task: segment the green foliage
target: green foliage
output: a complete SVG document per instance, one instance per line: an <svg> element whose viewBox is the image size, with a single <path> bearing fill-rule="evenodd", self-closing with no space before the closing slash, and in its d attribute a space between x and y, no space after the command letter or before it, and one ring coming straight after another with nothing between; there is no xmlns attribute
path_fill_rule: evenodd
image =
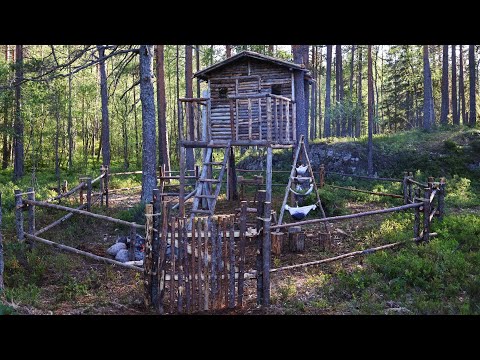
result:
<svg viewBox="0 0 480 360"><path fill-rule="evenodd" d="M453 206L462 207L469 206L480 205L480 199L476 190L472 188L470 179L454 175L453 178L448 180L447 184L445 200L448 205Z"/></svg>
<svg viewBox="0 0 480 360"><path fill-rule="evenodd" d="M0 315L14 315L16 314L14 309L11 307L7 305L0 303Z"/></svg>
<svg viewBox="0 0 480 360"><path fill-rule="evenodd" d="M13 288L7 287L5 290L5 295L8 301L13 302L18 304L29 305L35 306L37 304L41 290L39 287L33 284L28 284Z"/></svg>
<svg viewBox="0 0 480 360"><path fill-rule="evenodd" d="M62 286L59 292L58 296L58 300L61 301L70 300L74 300L80 297L88 294L89 287L87 283L79 282L76 278L69 275L65 275L61 282Z"/></svg>

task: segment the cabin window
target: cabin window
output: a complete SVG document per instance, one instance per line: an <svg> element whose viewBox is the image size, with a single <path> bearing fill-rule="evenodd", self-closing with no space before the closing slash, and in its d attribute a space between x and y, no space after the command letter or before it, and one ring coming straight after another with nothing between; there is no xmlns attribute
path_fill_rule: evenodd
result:
<svg viewBox="0 0 480 360"><path fill-rule="evenodd" d="M219 98L227 98L228 90L228 88L224 87L223 87L219 89Z"/></svg>
<svg viewBox="0 0 480 360"><path fill-rule="evenodd" d="M271 88L271 93L275 95L281 95L282 93L282 85L280 84L273 84Z"/></svg>

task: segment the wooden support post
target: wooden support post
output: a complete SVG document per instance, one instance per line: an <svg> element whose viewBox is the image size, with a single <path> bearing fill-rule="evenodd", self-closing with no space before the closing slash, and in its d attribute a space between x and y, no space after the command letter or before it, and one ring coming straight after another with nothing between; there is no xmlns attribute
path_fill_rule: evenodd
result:
<svg viewBox="0 0 480 360"><path fill-rule="evenodd" d="M411 181L408 181L408 194L409 202L413 202L413 196L414 198L413 189L412 187L413 185ZM409 177L408 175L409 180L413 179L413 173L411 172L409 172Z"/></svg>
<svg viewBox="0 0 480 360"><path fill-rule="evenodd" d="M24 233L23 218L23 204L21 190L14 190L15 196L15 220L16 224L17 240L22 243L25 239Z"/></svg>
<svg viewBox="0 0 480 360"><path fill-rule="evenodd" d="M109 183L110 173L109 166L105 166L105 175L103 179L104 179L104 183L105 201L105 205L107 209L109 206Z"/></svg>
<svg viewBox="0 0 480 360"><path fill-rule="evenodd" d="M415 208L414 209L414 228L413 232L414 238L418 238L420 235L420 209L421 208L417 207ZM420 188L416 188L414 198L420 198Z"/></svg>
<svg viewBox="0 0 480 360"><path fill-rule="evenodd" d="M164 304L163 304L165 292L166 259L167 238L168 228L168 207L166 201L162 205L162 213L161 220L157 229L159 232L160 244L158 266L158 271L157 269L158 276L158 314L164 314Z"/></svg>
<svg viewBox="0 0 480 360"><path fill-rule="evenodd" d="M296 103L294 102L292 102L292 139L293 141L297 141L296 126Z"/></svg>
<svg viewBox="0 0 480 360"><path fill-rule="evenodd" d="M262 220L258 219L264 217L264 205L266 193L265 189L258 192L257 213L257 242L256 265L257 289L257 304L262 306L263 302L263 250L263 230L261 231L263 224Z"/></svg>
<svg viewBox="0 0 480 360"><path fill-rule="evenodd" d="M34 235L36 230L35 229L35 206L33 205L28 205L28 233L32 235ZM27 191L28 192L27 199L35 201L35 195L34 188L30 187Z"/></svg>
<svg viewBox="0 0 480 360"><path fill-rule="evenodd" d="M79 196L80 204L83 204L84 202L84 192L85 184L82 177L79 178L79 183L84 183L80 188L79 192Z"/></svg>
<svg viewBox="0 0 480 360"><path fill-rule="evenodd" d="M145 237L144 270L144 302L146 307L148 308L152 305L151 300L151 287L152 289L151 276L152 272L156 270L152 268L153 262L152 252L153 230L153 204L146 204L145 211L146 218L145 231ZM171 282L174 283L174 279L175 278L171 277Z"/></svg>
<svg viewBox="0 0 480 360"><path fill-rule="evenodd" d="M234 220L235 216L230 214L228 226L229 226L228 257L229 268L228 281L228 307L231 309L235 307L235 263L236 265L235 258L235 248L234 225Z"/></svg>
<svg viewBox="0 0 480 360"><path fill-rule="evenodd" d="M135 253L136 235L136 228L135 226L131 226L130 229L130 240L128 256L129 257L129 261L134 261L135 259Z"/></svg>
<svg viewBox="0 0 480 360"><path fill-rule="evenodd" d="M244 276L245 254L245 249L246 237L245 235L246 231L247 209L247 201L241 201L241 210L239 222L240 222L240 229L239 256L238 261L239 265L238 278L237 303L238 307L243 307L244 281Z"/></svg>
<svg viewBox="0 0 480 360"><path fill-rule="evenodd" d="M62 193L64 193L68 192L68 181L66 180L63 181L62 189Z"/></svg>
<svg viewBox="0 0 480 360"><path fill-rule="evenodd" d="M235 123L234 104L234 100L232 99L229 100L230 110L230 123L231 137L232 141L233 139L237 139L235 132Z"/></svg>
<svg viewBox="0 0 480 360"><path fill-rule="evenodd" d="M284 233L278 232L274 232L272 233L271 234L271 246L272 254L276 255L277 256L281 255L283 247L284 237Z"/></svg>
<svg viewBox="0 0 480 360"><path fill-rule="evenodd" d="M252 107L251 100L252 99L248 98L248 140L252 140L252 130L253 124L252 111ZM259 124L261 121L261 119L259 119ZM260 111L260 106L259 108L259 113Z"/></svg>
<svg viewBox="0 0 480 360"><path fill-rule="evenodd" d="M179 216L184 218L185 214L185 208L184 204L185 192L185 168L186 164L185 155L185 147L182 146L183 136L183 114L182 105L181 101L178 101L178 119L179 153L180 151L179 162L180 171L179 178L180 183L179 192Z"/></svg>
<svg viewBox="0 0 480 360"><path fill-rule="evenodd" d="M263 303L262 305L266 307L270 305L270 279L271 257L271 239L270 235L271 215L271 202L266 200L264 204L263 237Z"/></svg>
<svg viewBox="0 0 480 360"><path fill-rule="evenodd" d="M269 95L266 99L267 115L267 139L268 141L272 141L272 100L270 96Z"/></svg>
<svg viewBox="0 0 480 360"><path fill-rule="evenodd" d="M282 143L283 143L285 139L284 138L283 123L284 125L283 117L284 119L284 109L283 111L284 105L284 100L282 99L280 99L280 112L279 119L280 117L279 126L279 138L277 142L281 144ZM288 106L288 103L287 104Z"/></svg>
<svg viewBox="0 0 480 360"><path fill-rule="evenodd" d="M277 98L275 98L273 108L274 106L273 120L274 128L274 132L273 139L274 137L274 142L279 143L279 131L278 112L278 103Z"/></svg>
<svg viewBox="0 0 480 360"><path fill-rule="evenodd" d="M152 304L155 310L159 311L159 270L160 243L161 229L161 223L162 217L157 215L158 216L153 216L153 228L157 230L157 231L153 233L152 246L152 254L153 258L152 265L153 272L151 280L152 281L151 294L151 298ZM156 187L153 191L153 214L160 214L161 209L160 190Z"/></svg>
<svg viewBox="0 0 480 360"><path fill-rule="evenodd" d="M319 178L319 187L322 188L324 187L325 183L325 165L323 164L320 165Z"/></svg>
<svg viewBox="0 0 480 360"><path fill-rule="evenodd" d="M218 289L217 268L217 252L218 230L218 216L213 216L212 218L211 225L212 229L211 234L211 266L210 273L211 285L210 308L216 308L216 302ZM207 268L209 263L206 263ZM205 290L208 292L208 289Z"/></svg>
<svg viewBox="0 0 480 360"><path fill-rule="evenodd" d="M442 221L444 216L445 198L446 179L443 176L440 180L438 198L438 215L439 221Z"/></svg>
<svg viewBox="0 0 480 360"><path fill-rule="evenodd" d="M289 250L290 252L299 253L303 252L305 249L305 235L302 231L300 226L293 226L288 229L288 236Z"/></svg>
<svg viewBox="0 0 480 360"><path fill-rule="evenodd" d="M104 180L102 177L100 180L100 195L101 205L103 208L104 202ZM103 164L100 168L100 173L103 174L105 173Z"/></svg>
<svg viewBox="0 0 480 360"><path fill-rule="evenodd" d="M430 187L426 188L425 188L424 194L423 209L423 242L429 242L430 222L430 218L429 220L431 209L431 205L429 199L432 191Z"/></svg>
<svg viewBox="0 0 480 360"><path fill-rule="evenodd" d="M169 307L170 313L174 313L176 308L175 305L175 283L174 278L175 280L176 266L176 258L175 245L176 219L173 215L171 219L170 232L171 236L170 237L170 279L169 283L170 299L170 305ZM144 266L145 268L145 263Z"/></svg>
<svg viewBox="0 0 480 360"><path fill-rule="evenodd" d="M87 211L91 212L91 205L92 187L92 179L93 178L89 177L86 179L87 195Z"/></svg>
<svg viewBox="0 0 480 360"><path fill-rule="evenodd" d="M178 293L177 310L179 314L183 313L184 296L185 292L184 271L184 263L183 242L184 240L182 235L184 226L185 226L184 218L178 218L177 221L178 243Z"/></svg>
<svg viewBox="0 0 480 360"><path fill-rule="evenodd" d="M186 224L186 216L182 220L182 228L181 232L182 244L182 256L184 283L185 307L186 313L191 313L191 285L192 281L189 280L190 271L190 266L188 254L187 237L188 236ZM192 236L194 231L193 226L194 224L192 219Z"/></svg>
<svg viewBox="0 0 480 360"><path fill-rule="evenodd" d="M408 171L407 173L405 170L402 184L403 194L404 204L408 204L409 200L408 195L408 183L409 185L408 176Z"/></svg>
<svg viewBox="0 0 480 360"><path fill-rule="evenodd" d="M204 256L202 260L202 269L204 273L204 290L203 288L204 296L204 305L203 309L208 311L210 302L210 281L212 273L208 271L208 241L209 237L208 236L209 228L212 229L211 223L213 222L209 218L205 217L203 222L204 236ZM213 239L213 230L212 230L210 239ZM213 253L211 258L213 263ZM212 243L213 245L213 240Z"/></svg>

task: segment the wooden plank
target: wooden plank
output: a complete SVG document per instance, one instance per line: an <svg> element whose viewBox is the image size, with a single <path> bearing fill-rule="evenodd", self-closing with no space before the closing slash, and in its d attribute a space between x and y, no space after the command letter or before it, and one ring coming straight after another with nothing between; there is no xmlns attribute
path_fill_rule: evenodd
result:
<svg viewBox="0 0 480 360"><path fill-rule="evenodd" d="M152 305L151 300L151 289L152 285L151 279L151 275L154 270L153 269L152 243L153 241L153 205L148 203L145 207L146 223L145 227L146 231L145 238L144 263L144 302L146 307L148 308Z"/></svg>
<svg viewBox="0 0 480 360"><path fill-rule="evenodd" d="M70 213L66 215L48 225L41 229L35 232L34 235L38 236L39 235L60 224L68 219L74 215L73 213ZM83 204L76 208L78 209L82 209L86 207L86 204Z"/></svg>
<svg viewBox="0 0 480 360"><path fill-rule="evenodd" d="M28 208L28 233L30 234L34 234L35 232L35 207L31 204ZM27 189L27 199L30 200L35 200L35 195L34 188L31 187Z"/></svg>
<svg viewBox="0 0 480 360"><path fill-rule="evenodd" d="M253 119L252 116L252 105L250 97L248 100L248 139L251 140L252 140L252 123Z"/></svg>
<svg viewBox="0 0 480 360"><path fill-rule="evenodd" d="M14 189L15 203L15 219L16 227L17 239L19 242L23 242L25 238L23 219L23 202L22 197L21 190Z"/></svg>
<svg viewBox="0 0 480 360"><path fill-rule="evenodd" d="M218 216L213 216L211 223L212 228L211 247L212 250L211 255L211 268L210 272L211 284L210 308L212 309L216 308L217 291L218 287L217 280L217 253L218 231Z"/></svg>
<svg viewBox="0 0 480 360"><path fill-rule="evenodd" d="M239 269L238 276L237 305L242 308L243 304L244 282L244 277L245 255L245 247L246 239L245 235L246 229L247 211L247 201L241 201L240 226L240 243L238 265Z"/></svg>
<svg viewBox="0 0 480 360"><path fill-rule="evenodd" d="M222 248L223 252L222 257L222 268L223 272L222 281L223 295L222 293L223 299L223 306L227 307L228 303L228 262L229 264L228 257L228 240L227 231L229 216L222 216L222 229L223 233L222 240Z"/></svg>
<svg viewBox="0 0 480 360"><path fill-rule="evenodd" d="M256 241L257 252L256 259L256 267L257 289L257 304L262 306L263 302L263 240L261 235L262 231L257 234ZM259 229L263 228L263 223L261 219L264 213L264 205L266 194L265 190L258 191L257 206L257 224L256 228Z"/></svg>
<svg viewBox="0 0 480 360"><path fill-rule="evenodd" d="M229 288L228 293L229 291L228 306L230 308L235 308L235 268L236 264L235 259L235 248L234 225L234 220L235 216L230 214L229 221L229 280Z"/></svg>
<svg viewBox="0 0 480 360"><path fill-rule="evenodd" d="M182 230L185 225L182 218L178 217L177 220L178 244L178 276L179 280L178 287L178 291L177 310L181 315L184 311L183 307L184 303L185 290L184 271L184 260L183 243L184 239L182 235Z"/></svg>
<svg viewBox="0 0 480 360"><path fill-rule="evenodd" d="M159 261L158 273L159 271L158 286L159 297L158 300L158 310L159 314L164 314L164 304L165 288L166 266L166 252L167 244L168 222L168 206L166 202L162 202L161 230L160 241L159 258L158 263Z"/></svg>
<svg viewBox="0 0 480 360"><path fill-rule="evenodd" d="M194 218L192 222L191 235L191 250L190 267L189 272L192 278L192 281L190 281L191 289L191 311L196 311L197 307L196 284L196 269L195 257L196 259L195 253L197 250L197 227L198 219ZM187 248L185 248L186 253L188 258ZM198 254L198 258L200 259L200 254Z"/></svg>
<svg viewBox="0 0 480 360"><path fill-rule="evenodd" d="M187 249L187 235L186 218L182 218L182 232L181 230L182 235L181 237L182 241L182 249L183 265L183 269L185 285L185 302L186 312L189 313L191 312L191 297L192 293L191 288L191 284L194 282L189 280L190 274L189 270L190 266L189 259ZM194 231L193 226L192 227L192 231ZM192 250L194 249L192 246ZM193 253L192 256L193 258Z"/></svg>
<svg viewBox="0 0 480 360"><path fill-rule="evenodd" d="M271 142L272 140L272 101L271 97L267 97L266 101L267 113L267 141Z"/></svg>
<svg viewBox="0 0 480 360"><path fill-rule="evenodd" d="M170 277L171 279L175 278L176 264L175 247L175 243L171 241L170 246ZM174 313L176 308L175 305L175 281L170 281L169 288L170 294L170 313ZM170 232L171 234L175 234L176 228L176 221L175 217L172 217L171 221Z"/></svg>
<svg viewBox="0 0 480 360"><path fill-rule="evenodd" d="M204 238L204 256L202 259L202 267L204 275L204 309L205 311L209 309L210 299L210 282L212 271L211 271L209 276L208 258L209 254L208 249L208 244L209 218L203 218ZM211 258L213 264L213 252ZM213 228L211 232L213 239ZM213 245L213 240L212 243Z"/></svg>

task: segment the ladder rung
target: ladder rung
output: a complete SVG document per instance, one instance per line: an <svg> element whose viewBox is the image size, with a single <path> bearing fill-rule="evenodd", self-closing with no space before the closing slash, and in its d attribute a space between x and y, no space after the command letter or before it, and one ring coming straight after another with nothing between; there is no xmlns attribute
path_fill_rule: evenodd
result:
<svg viewBox="0 0 480 360"><path fill-rule="evenodd" d="M207 198L214 199L217 197L214 195L195 195L195 197L200 198Z"/></svg>
<svg viewBox="0 0 480 360"><path fill-rule="evenodd" d="M201 178L197 180L200 182L209 182L216 183L221 182L217 179L213 179Z"/></svg>
<svg viewBox="0 0 480 360"><path fill-rule="evenodd" d="M212 215L212 211L210 210L203 210L200 209L196 210L191 210L192 213L207 214Z"/></svg>
<svg viewBox="0 0 480 360"><path fill-rule="evenodd" d="M294 176L290 178L293 180L298 180L302 181L306 180L310 180L313 178L309 177L304 177L298 176L296 177Z"/></svg>
<svg viewBox="0 0 480 360"><path fill-rule="evenodd" d="M204 165L223 165L223 162L205 162Z"/></svg>

